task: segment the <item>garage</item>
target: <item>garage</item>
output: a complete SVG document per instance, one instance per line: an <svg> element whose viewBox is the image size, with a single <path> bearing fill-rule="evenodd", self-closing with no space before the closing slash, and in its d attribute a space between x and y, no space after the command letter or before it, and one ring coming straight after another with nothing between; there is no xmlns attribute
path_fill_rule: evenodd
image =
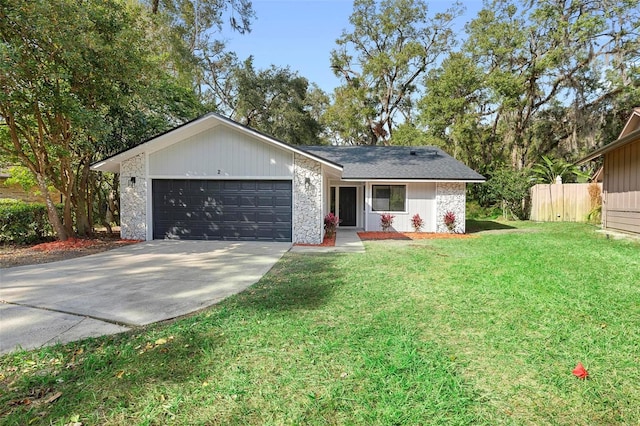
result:
<svg viewBox="0 0 640 426"><path fill-rule="evenodd" d="M152 179L153 239L216 240L263 241L275 241L288 242L292 241L292 184L290 180L211 180L189 179Z"/></svg>

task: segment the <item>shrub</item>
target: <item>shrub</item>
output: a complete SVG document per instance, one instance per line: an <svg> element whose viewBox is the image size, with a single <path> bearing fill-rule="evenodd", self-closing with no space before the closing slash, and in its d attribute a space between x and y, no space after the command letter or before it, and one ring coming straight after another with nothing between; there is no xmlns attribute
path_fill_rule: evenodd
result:
<svg viewBox="0 0 640 426"><path fill-rule="evenodd" d="M454 212L448 211L444 216L443 220L445 225L448 229L450 232L454 232L456 219Z"/></svg>
<svg viewBox="0 0 640 426"><path fill-rule="evenodd" d="M495 171L488 181L482 187L483 199L481 204L490 205L498 203L502 208L504 220L512 217L518 219L525 219L529 216L526 202L532 182L528 172L523 170L500 169Z"/></svg>
<svg viewBox="0 0 640 426"><path fill-rule="evenodd" d="M602 192L599 185L595 182L591 182L588 187L588 191L590 198L591 205L591 209L587 217L588 222L597 224L601 222L602 214Z"/></svg>
<svg viewBox="0 0 640 426"><path fill-rule="evenodd" d="M421 218L419 214L415 214L412 218L412 227L414 228L415 232L420 232L421 228L423 227L424 223L423 219Z"/></svg>
<svg viewBox="0 0 640 426"><path fill-rule="evenodd" d="M482 206L478 201L472 200L467 199L466 206L466 218L474 220L489 219L497 219L501 217L503 213L501 207L496 205L490 206Z"/></svg>
<svg viewBox="0 0 640 426"><path fill-rule="evenodd" d="M334 214L335 213L329 213L325 216L324 221L324 227L326 235L330 237L334 235L336 231L336 229L340 221Z"/></svg>
<svg viewBox="0 0 640 426"><path fill-rule="evenodd" d="M383 232L387 232L392 225L393 223L393 219L396 217L392 215L387 213L388 214L382 214L381 217L381 225Z"/></svg>
<svg viewBox="0 0 640 426"><path fill-rule="evenodd" d="M18 201L4 201L0 203L0 243L26 244L41 241L52 235L53 231L49 223L47 214L46 205L42 203L26 203Z"/></svg>

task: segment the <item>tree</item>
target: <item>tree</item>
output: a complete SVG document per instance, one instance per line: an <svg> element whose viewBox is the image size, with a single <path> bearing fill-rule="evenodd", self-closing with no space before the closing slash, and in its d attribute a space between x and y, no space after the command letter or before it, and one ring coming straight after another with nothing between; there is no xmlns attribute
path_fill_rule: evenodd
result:
<svg viewBox="0 0 640 426"><path fill-rule="evenodd" d="M460 52L453 53L427 78L425 96L419 105L421 124L472 164L474 156L486 164L499 164L503 161L518 169L529 167L543 155L552 154L559 157L575 158L612 137L624 122L619 113L637 100L640 84L638 69L640 8L637 0L608 0L597 2L577 0L552 0L541 2L528 2L513 0L493 0L466 26L467 38Z"/></svg>
<svg viewBox="0 0 640 426"><path fill-rule="evenodd" d="M442 63L440 67L430 70L425 79L425 94L418 102L418 121L425 129L430 138L435 140L435 144L445 149L455 158L475 169L483 170L502 160L502 156L494 148L496 136L492 129L482 123L487 97L484 89L484 77L481 69L467 56L459 52L452 52Z"/></svg>
<svg viewBox="0 0 640 426"><path fill-rule="evenodd" d="M540 154L544 154L546 141L536 137L534 126L552 108L564 105L566 125L558 138L576 143L575 135L588 121L594 121L592 114L581 115L580 111L592 112L600 104L624 91L623 79L627 84L633 81L629 76L627 63L637 62L638 44L637 26L640 13L637 1L607 1L593 2L556 0L518 4L509 0L495 0L467 26L468 38L464 47L470 58L483 69L491 107L485 116L500 133L509 151L511 163L516 168L528 167ZM612 71L623 68L625 77L618 82L602 78L608 70Z"/></svg>
<svg viewBox="0 0 640 426"><path fill-rule="evenodd" d="M190 85L193 89L211 109L217 110L218 103L227 99L226 95L230 95L227 79L230 70L238 64L234 53L227 51L224 41L214 39L215 35L220 31L226 19L232 29L242 34L250 32L251 20L255 17L250 0L143 0L150 8L155 17L154 22L158 29L155 33L155 39L160 42L168 53L166 66L178 81L180 85Z"/></svg>
<svg viewBox="0 0 640 426"><path fill-rule="evenodd" d="M415 125L411 123L401 123L394 132L393 139L389 142L393 145L408 146L438 145L438 140L433 138Z"/></svg>
<svg viewBox="0 0 640 426"><path fill-rule="evenodd" d="M331 54L331 66L335 74L345 82L334 91L334 103L329 109L330 122L346 143L390 143L397 122L411 122L412 109L420 78L442 53L448 51L453 37L449 27L454 17L460 13L459 5L455 4L447 13L436 14L433 18L429 18L427 4L422 0L356 0L350 22L353 26L352 32L344 32L336 42L338 46Z"/></svg>
<svg viewBox="0 0 640 426"><path fill-rule="evenodd" d="M139 59L122 55L140 34L123 4L113 2L102 5L90 4L81 7L70 1L36 2L4 4L0 12L1 54L3 58L1 72L0 114L8 127L9 137L2 140L2 151L31 170L46 201L49 219L59 238L63 240L73 233L71 214L71 201L76 178L72 158L76 146L97 139L104 131L103 122L100 118L104 99L117 96L113 89L125 83L119 77L127 72ZM48 190L49 182L64 195L64 223L60 220ZM106 61L107 57L115 61L113 65Z"/></svg>
<svg viewBox="0 0 640 426"><path fill-rule="evenodd" d="M522 219L527 217L528 213L524 207L527 199L532 182L530 177L526 170L515 170L508 168L501 168L494 171L493 174L482 187L483 197L483 204L487 205L500 204L503 211L503 216L506 220L512 217Z"/></svg>
<svg viewBox="0 0 640 426"><path fill-rule="evenodd" d="M272 65L269 69L256 71L253 66L253 61L251 57L244 62L243 67L236 69L233 79L237 92L237 96L233 110L233 118L248 126L261 131L274 137L295 145L310 145L319 143L320 124L312 115L312 105L309 99L309 85L307 80L286 68L279 68ZM314 93L317 98L317 86Z"/></svg>
<svg viewBox="0 0 640 426"><path fill-rule="evenodd" d="M80 4L72 0L13 2L3 0L0 12L0 55L4 59L0 64L0 115L6 125L6 131L0 134L0 152L4 158L28 168L33 174L46 201L49 219L59 239L63 240L75 234L76 230L82 235L91 231L91 220L93 184L89 166L98 156L118 151L134 139L132 130L141 120L150 123L135 130L141 135L156 129L162 121L162 129L176 120L167 119L173 108L168 108L165 96L173 94L172 84L155 61L161 57L158 51L147 49L150 20L139 5L119 0L91 1ZM58 214L48 189L50 184L63 194L63 220ZM127 123L138 111L138 123ZM161 96L153 100L153 94Z"/></svg>
<svg viewBox="0 0 640 426"><path fill-rule="evenodd" d="M176 24L175 28L181 30L182 35L191 34L192 44L196 45L199 35L214 26L221 28L223 22L222 18L225 12L230 10L229 23L233 29L243 34L250 31L250 23L254 15L251 0L225 0L221 1L211 0L150 0L150 7L153 14L166 12Z"/></svg>

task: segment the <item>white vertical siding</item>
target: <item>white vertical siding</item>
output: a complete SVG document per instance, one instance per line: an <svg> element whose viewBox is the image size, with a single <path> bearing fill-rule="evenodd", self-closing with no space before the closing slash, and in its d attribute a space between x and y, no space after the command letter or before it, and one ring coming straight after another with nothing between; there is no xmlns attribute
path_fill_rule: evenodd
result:
<svg viewBox="0 0 640 426"><path fill-rule="evenodd" d="M193 136L159 151L151 153L149 157L149 174L153 177L181 177L242 178L274 178L293 177L293 155L289 152L222 125L220 125L206 131Z"/></svg>
<svg viewBox="0 0 640 426"><path fill-rule="evenodd" d="M424 225L420 232L436 232L436 205L435 201L436 195L436 183L389 183L378 182L367 184L365 201L366 231L381 231L380 216L383 212L372 211L372 185L406 185L406 212L391 212L395 217L393 222L392 231L403 232L414 232L411 219L415 214L419 214L424 221Z"/></svg>

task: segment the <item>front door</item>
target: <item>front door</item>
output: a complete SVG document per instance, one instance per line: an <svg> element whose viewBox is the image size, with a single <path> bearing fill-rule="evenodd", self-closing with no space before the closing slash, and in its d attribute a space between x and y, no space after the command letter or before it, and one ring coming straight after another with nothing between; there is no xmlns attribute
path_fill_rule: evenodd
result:
<svg viewBox="0 0 640 426"><path fill-rule="evenodd" d="M341 220L340 226L351 226L355 227L357 225L356 218L357 187L338 187L339 195L339 211L338 215Z"/></svg>

